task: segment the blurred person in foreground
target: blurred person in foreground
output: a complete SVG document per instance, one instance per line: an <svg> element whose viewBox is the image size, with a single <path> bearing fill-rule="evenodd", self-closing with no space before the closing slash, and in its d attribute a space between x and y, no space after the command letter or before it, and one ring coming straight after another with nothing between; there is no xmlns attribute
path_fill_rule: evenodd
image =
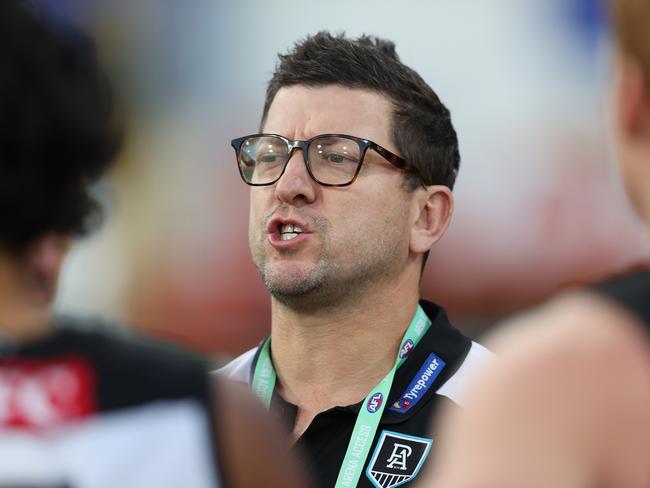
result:
<svg viewBox="0 0 650 488"><path fill-rule="evenodd" d="M647 268L588 289L568 293L508 324L492 343L500 358L480 376L462 414L440 425L443 432L435 470L423 485L438 488L604 487L629 488L646 488L650 486L650 273ZM616 47L613 124L618 145L618 155L627 193L650 233L650 0L613 0L611 4L617 40Z"/></svg>
<svg viewBox="0 0 650 488"><path fill-rule="evenodd" d="M127 340L97 329L96 324L53 316L51 309L61 266L73 237L85 234L98 215L98 207L91 195L90 186L110 165L119 145L119 135L113 123L110 96L106 80L99 68L91 40L70 26L51 22L17 0L1 0L0 5L0 487L132 487L299 486L284 456L280 438L263 420L266 415L262 406L249 401L253 396L223 382L209 379L206 362L167 346L133 338Z"/></svg>
<svg viewBox="0 0 650 488"><path fill-rule="evenodd" d="M463 384L490 354L454 328L441 307L419 298L419 284L427 254L448 228L453 209L452 189L459 166L458 142L448 110L421 77L398 59L393 42L368 36L353 39L322 32L298 42L280 61L267 88L260 133L233 139L239 171L250 190L249 244L254 262L272 296L271 336L221 370L222 374L248 384L285 423L305 466L319 487L393 487L414 479L429 456L432 440L428 434L433 417L442 405L460 403Z"/></svg>

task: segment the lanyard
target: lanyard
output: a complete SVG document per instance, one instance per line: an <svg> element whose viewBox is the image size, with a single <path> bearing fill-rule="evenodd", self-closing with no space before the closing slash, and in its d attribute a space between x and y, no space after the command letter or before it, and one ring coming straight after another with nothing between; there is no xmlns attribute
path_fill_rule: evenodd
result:
<svg viewBox="0 0 650 488"><path fill-rule="evenodd" d="M431 322L419 304L416 312L402 339L400 347L393 367L368 395L361 406L343 462L340 469L335 488L343 488L356 487L361 474L390 392L396 370L403 364L410 352L419 342L431 325ZM276 380L276 373L271 359L270 350L271 337L268 337L262 346L252 379L252 390L268 408L270 404Z"/></svg>

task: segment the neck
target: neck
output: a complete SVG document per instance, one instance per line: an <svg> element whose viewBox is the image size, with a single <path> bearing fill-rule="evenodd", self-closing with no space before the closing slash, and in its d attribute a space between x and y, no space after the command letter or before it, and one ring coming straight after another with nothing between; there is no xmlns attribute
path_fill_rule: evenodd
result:
<svg viewBox="0 0 650 488"><path fill-rule="evenodd" d="M288 401L305 410L319 412L335 406L349 405L361 401L392 368L403 336L417 308L418 296L418 281L410 279L395 280L392 285L375 288L353 303L345 304L319 311L312 311L308 314L290 309L274 300L272 304L272 355L278 378L278 391Z"/></svg>
<svg viewBox="0 0 650 488"><path fill-rule="evenodd" d="M31 299L19 264L6 259L0 254L0 342L7 340L13 342L27 342L45 336L50 330L50 323L51 315L49 303L43 303L39 300Z"/></svg>

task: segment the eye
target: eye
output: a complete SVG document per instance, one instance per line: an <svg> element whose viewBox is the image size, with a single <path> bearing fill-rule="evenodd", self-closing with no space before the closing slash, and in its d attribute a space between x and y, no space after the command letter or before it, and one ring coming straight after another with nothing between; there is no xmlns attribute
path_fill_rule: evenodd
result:
<svg viewBox="0 0 650 488"><path fill-rule="evenodd" d="M257 158L259 163L267 163L267 164L276 162L279 158L280 157L276 154L270 153L263 153Z"/></svg>
<svg viewBox="0 0 650 488"><path fill-rule="evenodd" d="M330 153L327 158L330 162L337 163L342 163L347 161L351 161L350 159L343 155L334 153Z"/></svg>
<svg viewBox="0 0 650 488"><path fill-rule="evenodd" d="M328 162L337 164L348 163L356 163L357 159L348 154L343 153L339 152L334 152L328 151L324 149L320 149L317 151L320 159Z"/></svg>

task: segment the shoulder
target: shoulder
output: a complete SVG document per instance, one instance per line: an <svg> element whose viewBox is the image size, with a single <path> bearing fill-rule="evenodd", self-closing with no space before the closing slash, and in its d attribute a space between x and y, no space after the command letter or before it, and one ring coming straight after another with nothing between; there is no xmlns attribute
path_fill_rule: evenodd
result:
<svg viewBox="0 0 650 488"><path fill-rule="evenodd" d="M553 375L562 370L598 364L603 365L607 358L617 359L609 362L607 370L619 372L629 366L626 362L650 360L650 344L636 316L614 302L590 292L574 292L560 297L530 312L507 321L488 343L500 358L501 367L514 363L533 368L541 375ZM608 375L600 375L599 381L605 380Z"/></svg>
<svg viewBox="0 0 650 488"><path fill-rule="evenodd" d="M192 397L208 403L210 394L208 375L209 367L207 359L186 349L115 326L75 319L63 322L59 332L59 351L82 355L92 366L100 388L103 408L109 409L141 403L158 399L171 399Z"/></svg>
<svg viewBox="0 0 650 488"><path fill-rule="evenodd" d="M420 300L420 305L434 325L427 334L430 347L451 361L449 365L452 371L436 392L439 395L446 397L458 405L463 406L465 397L465 392L469 390L476 377L484 370L494 355L485 347L462 334L457 328L452 325L443 308L431 302L424 300Z"/></svg>
<svg viewBox="0 0 650 488"><path fill-rule="evenodd" d="M81 348L90 355L100 359L110 359L110 363L116 363L114 367L119 367L120 363L125 367L132 367L137 363L141 369L149 367L157 370L178 369L182 367L192 369L198 368L207 370L207 360L202 356L179 345L171 343L159 338L148 336L122 326L110 326L102 324L96 327L92 325L84 329L76 327L67 327L62 330L68 335L67 340ZM69 340L74 336L74 341Z"/></svg>
<svg viewBox="0 0 650 488"><path fill-rule="evenodd" d="M255 347L237 357L221 368L220 368L213 372L215 374L226 378L232 381L248 384L250 381L252 370L258 348Z"/></svg>
<svg viewBox="0 0 650 488"><path fill-rule="evenodd" d="M492 371L493 378L486 381L519 384L520 396L545 386L555 391L563 390L567 402L574 392L596 394L596 391L607 388L613 393L631 395L620 378L640 379L635 371L644 371L643 365L647 367L650 361L650 344L634 315L610 301L590 292L577 292L564 295L530 312L507 321L488 343L499 357Z"/></svg>
<svg viewBox="0 0 650 488"><path fill-rule="evenodd" d="M636 437L650 429L650 344L636 317L615 303L590 292L578 292L565 295L529 313L510 320L490 343L499 358L487 372L476 394L478 400L474 405L482 409L492 404L496 410L507 401L512 415L507 421L511 422L515 415L526 417L530 420L544 419L547 427L556 430L557 438L570 445L580 442L576 449L592 451L594 456L616 462L608 451L613 439L629 443Z"/></svg>

